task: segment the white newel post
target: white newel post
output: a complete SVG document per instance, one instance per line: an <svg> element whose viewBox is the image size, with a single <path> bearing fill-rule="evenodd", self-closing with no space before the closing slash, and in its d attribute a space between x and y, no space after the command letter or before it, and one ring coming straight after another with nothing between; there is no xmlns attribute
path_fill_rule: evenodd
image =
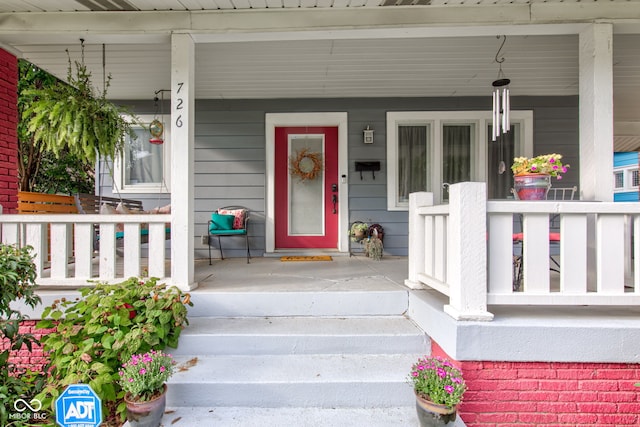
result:
<svg viewBox="0 0 640 427"><path fill-rule="evenodd" d="M187 34L173 34L171 44L171 133L172 137L171 152L172 157L171 172L172 187L171 196L172 215L171 226L171 271L172 283L183 290L189 290L198 286L194 281L194 143L194 126L195 104L194 92L195 76L195 48L193 39Z"/></svg>
<svg viewBox="0 0 640 427"><path fill-rule="evenodd" d="M447 263L447 281L450 287L450 303L443 308L445 312L457 320L489 321L493 319L493 314L487 311L487 246L486 183L466 182L450 185L449 190L450 199L448 228Z"/></svg>
<svg viewBox="0 0 640 427"><path fill-rule="evenodd" d="M425 272L425 218L418 213L418 207L433 205L433 193L421 192L417 192L409 194L409 210L408 239L409 243L408 274L408 280L404 283L409 287L415 289L422 288L418 280L418 274Z"/></svg>

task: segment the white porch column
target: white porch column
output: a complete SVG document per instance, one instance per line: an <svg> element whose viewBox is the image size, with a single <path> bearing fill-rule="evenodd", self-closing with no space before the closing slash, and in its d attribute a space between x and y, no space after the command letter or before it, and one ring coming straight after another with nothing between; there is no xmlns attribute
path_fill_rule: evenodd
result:
<svg viewBox="0 0 640 427"><path fill-rule="evenodd" d="M172 190L171 195L172 214L171 229L171 275L173 284L185 291L194 288L198 285L194 281L194 127L195 105L194 91L195 77L195 48L193 39L187 34L172 34L171 47L171 131L172 138L171 151L172 160L171 169Z"/></svg>
<svg viewBox="0 0 640 427"><path fill-rule="evenodd" d="M487 311L487 245L486 184L477 182L464 182L449 186L450 203L447 242L447 281L450 287L449 304L444 306L444 311L456 320L488 321L493 320L493 314Z"/></svg>
<svg viewBox="0 0 640 427"><path fill-rule="evenodd" d="M580 188L582 200L613 201L613 84L612 51L613 36L611 24L604 23L591 25L579 34L579 106Z"/></svg>

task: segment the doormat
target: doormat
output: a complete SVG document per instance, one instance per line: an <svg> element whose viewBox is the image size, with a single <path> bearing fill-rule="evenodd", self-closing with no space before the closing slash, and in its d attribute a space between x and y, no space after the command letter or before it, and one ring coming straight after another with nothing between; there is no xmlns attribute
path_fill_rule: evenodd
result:
<svg viewBox="0 0 640 427"><path fill-rule="evenodd" d="M283 262L292 261L332 261L332 257L330 256L284 256L279 259Z"/></svg>

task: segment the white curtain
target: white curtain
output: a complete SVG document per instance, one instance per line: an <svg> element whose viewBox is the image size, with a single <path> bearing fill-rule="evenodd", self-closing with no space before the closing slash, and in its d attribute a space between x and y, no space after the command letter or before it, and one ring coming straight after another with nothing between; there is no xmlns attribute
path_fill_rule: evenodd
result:
<svg viewBox="0 0 640 427"><path fill-rule="evenodd" d="M398 202L404 202L408 201L410 192L424 191L428 190L428 168L429 166L427 156L428 151L427 130L427 126L398 126Z"/></svg>
<svg viewBox="0 0 640 427"><path fill-rule="evenodd" d="M461 125L455 126L446 124L443 128L443 182L451 184L460 182L471 181L471 127L468 125Z"/></svg>
<svg viewBox="0 0 640 427"><path fill-rule="evenodd" d="M142 130L136 130L137 140L128 143L125 155L125 185L161 183L163 178L163 144L151 144L149 141L149 133Z"/></svg>

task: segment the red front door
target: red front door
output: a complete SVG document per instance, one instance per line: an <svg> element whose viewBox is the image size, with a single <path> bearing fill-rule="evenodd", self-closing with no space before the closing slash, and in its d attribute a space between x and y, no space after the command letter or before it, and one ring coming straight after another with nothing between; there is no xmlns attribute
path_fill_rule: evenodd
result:
<svg viewBox="0 0 640 427"><path fill-rule="evenodd" d="M276 249L311 248L326 248L337 249L338 242L338 127L275 127L275 217L274 221Z"/></svg>

